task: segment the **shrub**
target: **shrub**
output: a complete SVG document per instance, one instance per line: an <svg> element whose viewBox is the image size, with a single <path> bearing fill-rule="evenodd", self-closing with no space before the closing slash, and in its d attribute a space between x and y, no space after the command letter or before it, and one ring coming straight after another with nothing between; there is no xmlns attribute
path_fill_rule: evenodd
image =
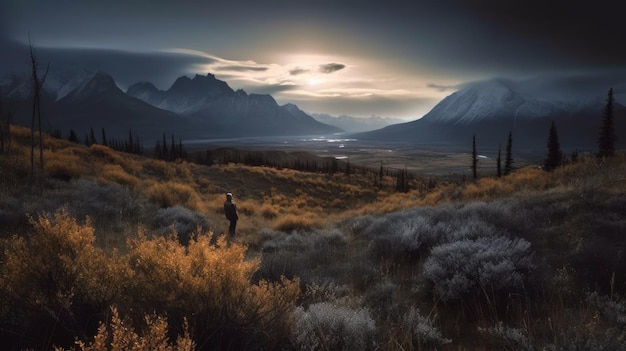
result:
<svg viewBox="0 0 626 351"><path fill-rule="evenodd" d="M138 178L134 176L129 174L119 165L107 164L103 166L101 173L101 178L111 182L113 182L133 188L136 188L140 182Z"/></svg>
<svg viewBox="0 0 626 351"><path fill-rule="evenodd" d="M320 226L320 223L318 219L314 218L312 214L297 215L295 214L287 214L277 219L274 225L274 229L286 232L290 232L298 230L310 230Z"/></svg>
<svg viewBox="0 0 626 351"><path fill-rule="evenodd" d="M467 238L475 238L483 236L492 236L498 233L505 232L509 229L520 230L511 205L507 202L502 201L490 203L478 202L461 205L449 205L432 208L417 208L388 214L375 219L366 219L354 222L353 229L361 235L371 239L369 250L371 257L376 259L385 258L414 258L418 254L435 245Z"/></svg>
<svg viewBox="0 0 626 351"><path fill-rule="evenodd" d="M82 160L79 156L69 153L47 153L44 165L46 173L51 177L66 180L74 178L86 173L87 169L84 165Z"/></svg>
<svg viewBox="0 0 626 351"><path fill-rule="evenodd" d="M494 237L482 237L474 239L465 239L436 246L431 250L431 254L424 264L423 269L423 276L429 285L434 295L444 301L464 299L478 296L492 292L521 289L526 275L533 268L532 255L530 249L530 243L523 239L512 239L501 236Z"/></svg>
<svg viewBox="0 0 626 351"><path fill-rule="evenodd" d="M179 335L176 340L176 344L170 344L167 333L168 331L168 323L166 318L154 315L146 315L144 332L140 336L129 323L122 320L116 308L112 308L111 320L108 325L101 322L93 342L87 344L82 341L75 341L81 351L87 351L131 350L136 351L191 351L195 350L196 345L190 337L187 325L184 328L184 335ZM59 347L54 351L63 351Z"/></svg>
<svg viewBox="0 0 626 351"><path fill-rule="evenodd" d="M0 303L0 319L5 326L15 330L27 340L47 340L62 344L77 335L86 335L94 325L92 318L119 295L120 282L119 277L120 265L114 260L109 260L102 250L94 245L95 237L88 218L85 225L81 225L63 209L50 216L41 214L37 219L31 219L33 233L27 237L14 236L7 243L0 268L0 295L4 297Z"/></svg>
<svg viewBox="0 0 626 351"><path fill-rule="evenodd" d="M246 247L235 243L227 244L225 236L218 237L216 244L212 244L212 235L200 234L185 247L172 237L159 237L149 240L144 236L130 242L130 251L127 258L132 274L126 283L123 303L119 306L137 323L145 314L154 312L167 317L175 326L182 325L184 318L188 318L195 341L209 348L243 348L247 345L255 345L259 348L272 348L288 342L291 318L299 293L299 279L289 280L283 278L276 282L259 281L256 285L251 283L251 277L258 268L259 259L244 260ZM178 334L182 334L181 330L174 329Z"/></svg>
<svg viewBox="0 0 626 351"><path fill-rule="evenodd" d="M76 218L83 218L89 215L92 220L92 224L96 231L99 241L102 239L108 241L113 240L115 236L128 236L135 233L128 232L135 226L151 221L152 212L156 211L156 206L149 203L147 199L125 187L114 183L101 183L84 179L79 179L68 182L58 182L50 183L50 188L43 199L34 199L26 201L25 208L26 212L52 212L61 207L65 207L70 215ZM117 244L123 244L126 238L116 238Z"/></svg>
<svg viewBox="0 0 626 351"><path fill-rule="evenodd" d="M432 318L423 316L417 308L411 307L403 316L403 323L410 328L411 334L411 346L417 346L417 349L423 349L425 346L428 349L435 349L439 346L451 343L451 339L444 338L440 330L433 324L436 317Z"/></svg>
<svg viewBox="0 0 626 351"><path fill-rule="evenodd" d="M295 312L295 330L291 340L296 348L303 350L374 350L376 346L375 341L376 325L368 310L362 308L356 309L340 306L336 306L330 303L323 302L311 305L308 309L299 306Z"/></svg>
<svg viewBox="0 0 626 351"><path fill-rule="evenodd" d="M207 232L211 226L210 220L200 213L192 211L182 206L177 205L177 206L160 209L158 211L155 220L158 226L157 233L164 234L171 232L173 230L178 236L179 242L184 245L188 245L191 236L194 231L203 232Z"/></svg>
<svg viewBox="0 0 626 351"><path fill-rule="evenodd" d="M311 283L315 276L335 276L344 269L341 265L340 258L345 255L348 243L347 237L339 230L316 230L309 232L293 232L289 234L284 233L264 242L263 247L264 256L257 276L267 279L274 280L283 275L290 277L297 276L306 284Z"/></svg>
<svg viewBox="0 0 626 351"><path fill-rule="evenodd" d="M200 209L201 205L201 201L200 197L193 188L185 184L168 181L164 183L154 183L148 187L145 191L146 196L150 199L156 202L163 208L171 207L177 205L181 205L194 210Z"/></svg>
<svg viewBox="0 0 626 351"><path fill-rule="evenodd" d="M529 339L521 329L506 326L501 322L499 322L492 327L486 328L478 328L479 332L486 334L489 338L488 342L494 349L512 351L532 351L536 349Z"/></svg>

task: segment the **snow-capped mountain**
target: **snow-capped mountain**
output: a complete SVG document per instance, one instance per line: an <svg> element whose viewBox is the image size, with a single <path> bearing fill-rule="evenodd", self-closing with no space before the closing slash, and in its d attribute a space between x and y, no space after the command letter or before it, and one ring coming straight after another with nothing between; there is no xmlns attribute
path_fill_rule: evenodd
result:
<svg viewBox="0 0 626 351"><path fill-rule="evenodd" d="M56 129L66 134L72 129L79 135L89 132L91 128L98 130L105 127L108 136L126 138L129 131L141 135L149 142L156 140L164 133L174 133L178 138L189 139L258 136L328 134L340 132L338 128L318 122L291 103L280 107L270 95L247 94L243 90L233 91L225 82L218 80L212 75L202 76L197 75L192 79L182 76L166 91L161 91L149 82L133 84L126 93L120 89L111 76L103 72L90 72L78 69L49 71L44 84L43 100L45 125L48 130ZM32 85L27 76L8 76L0 79L0 98L6 99L12 106L15 112L11 122L28 126L30 119L29 107L32 99Z"/></svg>
<svg viewBox="0 0 626 351"><path fill-rule="evenodd" d="M607 94L609 87L592 91L582 83L579 88L567 80L552 79L548 81L539 79L517 81L505 79L496 79L471 83L443 99L428 113L418 120L406 123L393 125L371 132L356 134L355 137L363 139L401 141L425 145L433 145L440 144L467 149L475 133L479 144L493 149L505 144L509 131L513 133L514 144L519 147L544 150L551 121L555 120L562 146L566 148L574 148L587 149L595 147ZM626 108L616 100L615 110L616 118L616 128L626 135Z"/></svg>
<svg viewBox="0 0 626 351"><path fill-rule="evenodd" d="M452 123L466 126L482 120L499 119L513 119L518 116L529 119L536 118L541 118L564 113L571 109L571 105L563 101L547 101L529 91L521 84L511 80L495 79L475 83L448 96L438 104L424 117L434 122Z"/></svg>

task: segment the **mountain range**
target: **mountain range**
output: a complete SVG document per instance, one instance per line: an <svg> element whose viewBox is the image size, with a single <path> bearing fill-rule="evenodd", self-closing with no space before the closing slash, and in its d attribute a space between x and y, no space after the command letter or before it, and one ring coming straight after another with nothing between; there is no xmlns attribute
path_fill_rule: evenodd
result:
<svg viewBox="0 0 626 351"><path fill-rule="evenodd" d="M467 150L475 134L478 145L493 149L506 145L508 133L512 133L515 146L528 149L545 149L551 121L555 121L561 145L564 149L590 149L596 147L609 87L605 90L591 91L588 86L577 87L565 80L548 82L540 79L526 80L492 79L468 84L440 101L434 108L420 119L405 123L392 125L378 130L351 135L358 139L394 141L424 145L447 147L461 147ZM626 135L626 108L616 101L614 106L617 136ZM625 148L626 142L618 137L618 145Z"/></svg>
<svg viewBox="0 0 626 351"><path fill-rule="evenodd" d="M129 87L126 92L122 91L111 76L103 72L73 72L56 72L47 77L42 99L44 108L46 129L56 129L68 134L70 129L80 135L86 135L92 129L98 131L103 128L110 137L126 137L130 131L148 143L158 140L163 133L174 133L176 137L187 140L232 137L329 134L343 132L340 128L320 123L292 104L280 105L269 95L248 94L242 90L234 91L224 82L217 79L211 74L204 76L197 75L192 79L185 76L178 78L168 90L160 91L148 82L140 82ZM14 75L0 79L0 94L5 102L12 105L14 123L29 126L31 85L28 80Z"/></svg>
<svg viewBox="0 0 626 351"><path fill-rule="evenodd" d="M347 116L334 117L321 114L309 115L292 104L279 105L271 95L248 94L242 90L234 90L211 74L179 77L168 90L159 90L151 82L139 82L122 91L111 76L103 72L90 72L76 68L52 71L47 77L42 96L46 130L56 129L65 134L72 128L79 136L104 128L109 136L125 138L130 130L148 143L161 139L162 133L171 134L184 140L265 136L326 135L348 131L350 137L365 140L407 143L433 148L443 147L467 150L474 134L480 147L494 149L506 144L508 133L512 133L515 146L519 149L544 150L551 121L555 122L563 149L595 149L609 87L599 87L590 83L589 79L553 78L545 77L525 80L495 79L469 83L442 100L428 113L419 119L404 124L397 120L379 118L359 119ZM0 94L5 108L10 105L13 123L30 126L31 86L28 79L13 75L0 78ZM618 147L626 148L626 107L615 101L615 123Z"/></svg>

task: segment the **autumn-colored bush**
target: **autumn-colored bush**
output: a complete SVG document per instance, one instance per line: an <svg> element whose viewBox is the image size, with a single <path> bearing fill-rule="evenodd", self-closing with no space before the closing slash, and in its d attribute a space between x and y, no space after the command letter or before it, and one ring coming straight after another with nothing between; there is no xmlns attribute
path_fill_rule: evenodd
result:
<svg viewBox="0 0 626 351"><path fill-rule="evenodd" d="M152 174L161 178L172 179L176 175L176 171L172 164L162 160L150 159L146 159L148 160L144 160L142 167L144 172L147 174Z"/></svg>
<svg viewBox="0 0 626 351"><path fill-rule="evenodd" d="M134 188L138 186L140 182L138 178L126 172L120 165L114 164L105 164L102 168L100 176L103 179L107 181L116 183Z"/></svg>
<svg viewBox="0 0 626 351"><path fill-rule="evenodd" d="M309 230L320 227L322 224L320 219L314 214L310 213L298 214L294 214L290 213L280 217L275 221L274 225L274 229L286 232L290 232L296 230Z"/></svg>
<svg viewBox="0 0 626 351"><path fill-rule="evenodd" d="M277 282L261 281L254 286L250 280L260 264L258 259L244 260L246 247L235 243L228 244L224 236L217 238L216 245L212 244L212 236L204 234L190 241L188 247L181 246L174 237L161 237L150 239L143 237L132 241L128 259L133 275L127 286L124 311L133 311L135 320L141 319L145 313L156 310L159 314L168 316L170 321L180 326L184 318L188 318L194 340L200 344L210 344L214 347L229 345L244 345L253 341L256 345L278 345L285 342L288 337L291 315L299 294L299 281L283 279Z"/></svg>
<svg viewBox="0 0 626 351"><path fill-rule="evenodd" d="M157 202L162 208L171 207L177 205L182 205L193 210L198 210L204 207L200 197L195 190L189 185L171 181L160 183L153 183L146 188L145 191L146 196L153 201Z"/></svg>
<svg viewBox="0 0 626 351"><path fill-rule="evenodd" d="M33 231L27 235L15 236L6 241L0 267L0 295L4 297L0 301L0 318L4 330L13 330L35 343L24 345L41 349L50 347L46 342L62 343L73 340L76 335L82 337L89 335L94 317L119 296L121 267L114 258L107 257L103 251L94 245L95 241L93 230L88 219L85 225L80 224L63 209L52 215L43 214L31 220Z"/></svg>
<svg viewBox="0 0 626 351"><path fill-rule="evenodd" d="M187 324L184 327L184 334L177 336L175 344L170 343L168 337L168 320L164 317L153 315L145 315L145 325L142 332L137 332L134 327L120 317L117 308L111 307L111 321L108 323L101 322L93 341L87 343L80 340L75 341L80 351L98 351L121 350L144 351L191 351L195 350L196 344L190 337ZM55 351L63 351L63 348L55 348Z"/></svg>
<svg viewBox="0 0 626 351"><path fill-rule="evenodd" d="M10 347L48 349L53 344L66 347L78 336L84 349L100 350L107 334L119 343L129 340L142 347L148 342L165 345L167 335L187 335L184 339L194 340L205 349L239 348L251 345L260 349L271 349L289 344L293 314L299 294L299 281L282 278L273 281L259 280L253 284L252 277L259 266L259 259L246 259L246 246L226 242L225 236L216 239L210 234L199 234L184 247L174 236L149 238L140 233L137 239L130 240L125 254L107 253L95 245L94 231L89 219L81 225L63 209L52 215L43 215L31 220L33 229L31 234L0 241L0 293L3 298L0 302L0 340ZM98 332L96 322L108 320L109 306L116 306L120 314L128 317L127 328L115 329L120 323L113 320L113 335L101 325ZM164 325L162 318L152 317L155 313L168 318L169 326ZM25 339L13 340L9 335L23 335ZM142 338L132 330L144 330Z"/></svg>

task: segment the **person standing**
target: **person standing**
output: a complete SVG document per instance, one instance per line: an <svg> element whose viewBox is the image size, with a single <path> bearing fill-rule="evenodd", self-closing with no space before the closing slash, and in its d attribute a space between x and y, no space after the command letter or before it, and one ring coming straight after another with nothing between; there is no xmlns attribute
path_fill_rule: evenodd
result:
<svg viewBox="0 0 626 351"><path fill-rule="evenodd" d="M233 200L233 196L230 192L226 194L226 200L224 203L224 211L226 218L230 221L229 230L229 235L234 237L236 228L237 220L239 219L236 205Z"/></svg>

